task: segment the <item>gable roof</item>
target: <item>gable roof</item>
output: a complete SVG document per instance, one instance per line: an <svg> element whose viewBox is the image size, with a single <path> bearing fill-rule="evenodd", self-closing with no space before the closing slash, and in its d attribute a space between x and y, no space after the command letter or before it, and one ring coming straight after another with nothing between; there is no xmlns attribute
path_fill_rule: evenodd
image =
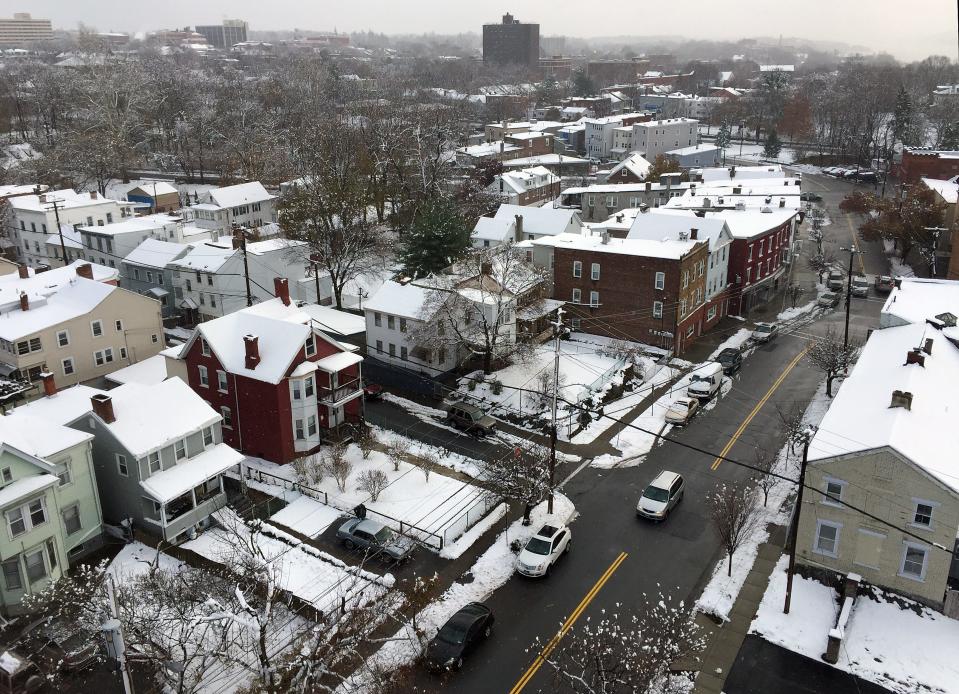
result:
<svg viewBox="0 0 959 694"><path fill-rule="evenodd" d="M171 194L179 194L178 190L168 182L164 181L144 181L139 184L129 189L126 194L129 196L130 192L138 191L150 197Z"/></svg>
<svg viewBox="0 0 959 694"><path fill-rule="evenodd" d="M926 178L921 178L922 183L932 190L939 194L947 204L955 204L959 198L959 184L955 179L945 180Z"/></svg>
<svg viewBox="0 0 959 694"><path fill-rule="evenodd" d="M30 456L41 459L54 455L92 438L94 436L28 413L14 410L10 415L0 417L0 442ZM44 467L44 471L50 471Z"/></svg>
<svg viewBox="0 0 959 694"><path fill-rule="evenodd" d="M731 238L731 234L724 220L720 218L701 218L690 212L684 211L669 212L665 210L650 210L652 211L636 214L626 238L633 239L664 240L665 239L680 240L680 234L686 234L685 240L690 240L691 229L697 229L697 240L708 240L711 248L719 244L725 235Z"/></svg>
<svg viewBox="0 0 959 694"><path fill-rule="evenodd" d="M74 386L61 389L53 396L42 397L17 407L6 417L18 417L23 414L48 422L60 425L66 425L89 413L92 409L91 396L104 393L106 391L79 384Z"/></svg>
<svg viewBox="0 0 959 694"><path fill-rule="evenodd" d="M207 194L210 201L217 206L224 208L230 208L253 203L266 201L274 199L259 181L252 182L212 189Z"/></svg>
<svg viewBox="0 0 959 694"><path fill-rule="evenodd" d="M123 259L125 263L162 269L169 263L188 251L190 247L186 244L170 242L151 238L143 241Z"/></svg>
<svg viewBox="0 0 959 694"><path fill-rule="evenodd" d="M392 280L387 280L374 295L366 301L364 307L365 311L381 312L415 320L424 320L423 308L431 292L419 283L415 284L411 282L404 285Z"/></svg>
<svg viewBox="0 0 959 694"><path fill-rule="evenodd" d="M502 172L497 178L503 182L505 188L510 189L513 193L522 194L535 187L541 184L548 185L559 180L549 169L541 166L537 166L528 168ZM495 181L492 186L496 185Z"/></svg>
<svg viewBox="0 0 959 694"><path fill-rule="evenodd" d="M520 214L523 218L523 233L539 236L545 235L550 236L566 232L571 224L578 230L582 225L578 212L568 208L538 207L532 207L509 204L501 204L493 218L499 220L506 220L515 222L515 216Z"/></svg>
<svg viewBox="0 0 959 694"><path fill-rule="evenodd" d="M39 282L30 281L45 277L47 272L36 277L20 281L25 284L0 284L0 338L12 341L87 314L114 292L121 291L118 287L93 280L77 277L63 285L45 286ZM20 293L26 294L29 307L27 311L21 310Z"/></svg>
<svg viewBox="0 0 959 694"><path fill-rule="evenodd" d="M172 266L207 272L217 272L237 251L232 246L232 241L228 240L226 243L204 242L195 243L186 254L168 262Z"/></svg>
<svg viewBox="0 0 959 694"><path fill-rule="evenodd" d="M959 326L953 324L959 315L959 281L908 277L898 277L899 286L893 289L883 305L880 315L880 326L886 327L910 323L924 323L928 320L938 320L943 322L943 335L959 343Z"/></svg>
<svg viewBox="0 0 959 694"><path fill-rule="evenodd" d="M638 152L633 152L609 171L608 177L611 178L617 175L621 170L625 169L640 179L644 179L653 165Z"/></svg>
<svg viewBox="0 0 959 694"><path fill-rule="evenodd" d="M472 234L473 238L481 240L487 240L499 242L505 242L508 238L513 240L515 232L515 220L509 220L502 218L480 217L477 221Z"/></svg>
<svg viewBox="0 0 959 694"><path fill-rule="evenodd" d="M934 328L924 324L913 324L874 331L863 348L856 365L833 400L810 444L808 460L816 461L888 446L936 478L952 490L959 491L959 464L954 456L943 452L959 450L959 430L956 426L956 414L959 410L959 391L954 387L959 373L959 349ZM931 354L924 355L924 365L906 363L907 352L922 345L926 339L932 339ZM912 393L911 408L890 407L892 393L897 390Z"/></svg>

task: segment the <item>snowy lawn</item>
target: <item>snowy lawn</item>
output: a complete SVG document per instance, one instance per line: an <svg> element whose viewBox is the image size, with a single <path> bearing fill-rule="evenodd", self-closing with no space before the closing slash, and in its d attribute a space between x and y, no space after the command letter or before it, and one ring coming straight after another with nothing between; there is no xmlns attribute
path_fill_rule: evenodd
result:
<svg viewBox="0 0 959 694"><path fill-rule="evenodd" d="M184 563L170 555L160 552L158 557L157 550L138 541L135 541L125 545L109 564L107 571L120 583L129 581L149 572L154 565L163 571L178 572L184 567Z"/></svg>
<svg viewBox="0 0 959 694"><path fill-rule="evenodd" d="M494 591L506 583L515 571L516 556L511 550L509 544L515 540L523 544L549 519L563 524L571 522L575 516L575 508L567 497L557 493L554 499L554 512L551 516L547 514L545 501L532 509L530 526L523 526L521 518L511 524L509 528L499 534L489 549L476 560L469 573L471 580L465 583L454 583L445 593L418 613L416 623L421 633L418 637L411 624L405 626L368 661L368 667L375 667L389 671L411 663L419 656L425 645L454 613L469 602L486 600ZM355 674L353 683L362 686L365 681L364 674ZM513 619L522 617L514 614ZM500 618L509 619L509 615Z"/></svg>
<svg viewBox="0 0 959 694"><path fill-rule="evenodd" d="M713 615L728 622L730 612L757 556L759 546L768 538L767 525L771 523L782 525L788 523L789 511L783 507L795 485L780 479L770 490L768 501L763 510L764 520L755 531L734 554L731 577L729 573L728 559L724 554L714 569L712 576L696 604L697 610ZM825 395L825 380L817 389L804 414L804 422L814 427L820 423L832 400ZM799 451L790 456L788 444L779 451L772 470L778 474L793 477L798 476L797 457ZM762 504L762 490L756 489L756 504Z"/></svg>

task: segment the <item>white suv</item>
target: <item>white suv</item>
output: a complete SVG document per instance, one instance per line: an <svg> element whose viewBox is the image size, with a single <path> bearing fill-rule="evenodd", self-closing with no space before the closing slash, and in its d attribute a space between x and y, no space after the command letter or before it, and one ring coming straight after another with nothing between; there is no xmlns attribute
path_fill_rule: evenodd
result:
<svg viewBox="0 0 959 694"><path fill-rule="evenodd" d="M565 553L571 549L571 532L567 526L557 526L546 524L530 539L520 553L517 559L517 571L521 574L528 577L540 577L549 575L553 564Z"/></svg>

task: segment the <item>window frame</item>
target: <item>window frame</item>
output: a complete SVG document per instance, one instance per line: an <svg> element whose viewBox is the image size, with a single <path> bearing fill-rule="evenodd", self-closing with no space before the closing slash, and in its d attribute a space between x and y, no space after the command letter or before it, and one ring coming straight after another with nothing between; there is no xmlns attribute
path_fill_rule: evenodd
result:
<svg viewBox="0 0 959 694"><path fill-rule="evenodd" d="M117 466L117 470L119 475L125 477L129 477L129 466L127 460L126 455L119 453L115 454L115 461Z"/></svg>
<svg viewBox="0 0 959 694"><path fill-rule="evenodd" d="M582 303L582 294L581 289L577 288L573 288L571 294L572 297L570 302L577 305Z"/></svg>
<svg viewBox="0 0 959 694"><path fill-rule="evenodd" d="M224 394L228 393L228 380L226 372L218 369L216 372L217 374L217 388L219 392Z"/></svg>
<svg viewBox="0 0 959 694"><path fill-rule="evenodd" d="M56 336L58 347L64 347L69 346L70 342L69 330L64 329L57 332ZM65 341L61 339L65 337Z"/></svg>
<svg viewBox="0 0 959 694"><path fill-rule="evenodd" d="M654 289L659 290L664 290L665 286L665 272L656 271L654 278Z"/></svg>
<svg viewBox="0 0 959 694"><path fill-rule="evenodd" d="M662 318L663 314L664 306L662 301L654 301L652 309L652 318Z"/></svg>
<svg viewBox="0 0 959 694"><path fill-rule="evenodd" d="M813 553L832 558L838 558L838 552L843 524L839 522L826 519L817 519L814 540L812 547ZM821 536L821 528L828 527L833 528L836 532L833 542L833 549L829 551L824 550L819 547L819 543Z"/></svg>
<svg viewBox="0 0 959 694"><path fill-rule="evenodd" d="M90 322L91 334L93 338L97 338L102 337L104 333L101 319L97 319Z"/></svg>
<svg viewBox="0 0 959 694"><path fill-rule="evenodd" d="M197 369L200 387L209 388L209 379L208 370L206 366L202 365L198 365Z"/></svg>
<svg viewBox="0 0 959 694"><path fill-rule="evenodd" d="M844 492L848 482L829 476L823 476L824 493L820 502L821 504L833 507L842 508L846 508L843 502ZM831 493L828 488L833 485L839 487L839 495L838 493L839 502L834 501L825 494Z"/></svg>
<svg viewBox="0 0 959 694"><path fill-rule="evenodd" d="M903 549L901 554L897 576L921 583L924 583L927 575L930 553L930 547L916 542L905 540L903 542ZM923 552L923 558L919 576L905 572L905 566L909 550L919 550Z"/></svg>
<svg viewBox="0 0 959 694"><path fill-rule="evenodd" d="M601 268L600 263L593 262L591 265L591 280L596 281L600 280L601 274Z"/></svg>
<svg viewBox="0 0 959 694"><path fill-rule="evenodd" d="M582 261L578 260L574 260L572 264L572 274L573 278L582 278Z"/></svg>
<svg viewBox="0 0 959 694"><path fill-rule="evenodd" d="M911 498L913 504L913 508L910 521L909 526L925 530L932 530L936 527L934 518L936 509L940 504L931 500L918 498ZM928 524L921 523L916 520L919 513L919 506L925 506L929 507L929 520Z"/></svg>

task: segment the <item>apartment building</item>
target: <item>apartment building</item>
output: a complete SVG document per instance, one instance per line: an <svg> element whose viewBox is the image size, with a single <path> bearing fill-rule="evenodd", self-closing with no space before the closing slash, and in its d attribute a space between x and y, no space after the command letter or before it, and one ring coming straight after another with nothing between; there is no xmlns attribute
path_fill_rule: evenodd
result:
<svg viewBox="0 0 959 694"><path fill-rule="evenodd" d="M233 226L240 226L254 231L258 238L269 238L278 234L277 222L276 197L267 192L261 183L257 181L212 189L202 196L200 202L186 208L193 216L193 221L195 225L205 229L216 230L222 235L229 235Z"/></svg>
<svg viewBox="0 0 959 694"><path fill-rule="evenodd" d="M174 318L178 313L174 296L175 289L173 268L169 267L171 262L185 255L192 248L187 245L149 238L143 241L132 251L122 259L122 285L131 291L148 296L160 302L162 317L166 319Z"/></svg>
<svg viewBox="0 0 959 694"><path fill-rule="evenodd" d="M600 118L584 119L585 131L584 139L587 157L602 160L607 160L611 158L616 128L630 126L649 119L651 114L643 112L633 112Z"/></svg>
<svg viewBox="0 0 959 694"><path fill-rule="evenodd" d="M30 13L14 13L13 18L0 18L0 48L26 48L38 42L49 41L53 39L52 25L50 19L43 19L33 18Z"/></svg>
<svg viewBox="0 0 959 694"><path fill-rule="evenodd" d="M694 119L686 118L673 118L664 120L652 120L633 124L632 150L641 152L647 160L654 161L656 157L669 151L692 146L699 143L698 127L699 121Z"/></svg>

